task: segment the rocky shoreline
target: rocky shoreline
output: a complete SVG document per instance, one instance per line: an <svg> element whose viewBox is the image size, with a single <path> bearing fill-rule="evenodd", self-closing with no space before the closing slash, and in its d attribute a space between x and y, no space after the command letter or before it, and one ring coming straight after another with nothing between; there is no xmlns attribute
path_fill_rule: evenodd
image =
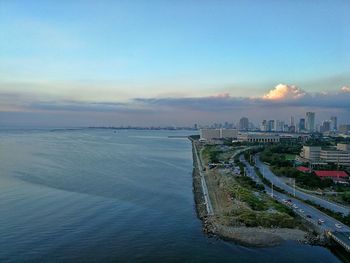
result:
<svg viewBox="0 0 350 263"><path fill-rule="evenodd" d="M320 245L326 245L326 241L323 237L316 234L313 229L309 229L306 231L298 229L280 228L247 227L243 226L235 227L222 225L216 220L216 216L208 216L202 189L201 181L195 154L194 148L194 143L191 139L192 144L193 162L193 189L195 205L198 218L202 221L203 232L211 236L215 236L228 241L232 241L241 245L252 247L268 247L280 245L283 241L291 240L299 242L303 244Z"/></svg>

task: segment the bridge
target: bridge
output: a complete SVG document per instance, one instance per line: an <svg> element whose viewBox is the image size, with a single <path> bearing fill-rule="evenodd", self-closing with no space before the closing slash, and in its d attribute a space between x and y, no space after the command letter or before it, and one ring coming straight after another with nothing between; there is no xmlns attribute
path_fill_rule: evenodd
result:
<svg viewBox="0 0 350 263"><path fill-rule="evenodd" d="M335 231L333 232L329 231L328 230L327 235L340 245L348 252L350 252L350 232L341 232Z"/></svg>

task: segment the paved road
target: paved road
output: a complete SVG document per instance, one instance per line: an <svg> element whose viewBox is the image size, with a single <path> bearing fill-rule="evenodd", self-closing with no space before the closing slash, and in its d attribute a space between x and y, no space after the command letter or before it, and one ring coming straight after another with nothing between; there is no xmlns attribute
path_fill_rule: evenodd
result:
<svg viewBox="0 0 350 263"><path fill-rule="evenodd" d="M329 216L315 208L307 204L306 204L299 200L291 197L285 194L280 193L276 191L274 191L273 195L276 200L284 204L285 204L283 200L291 200L291 204L295 204L298 208L293 208L294 211L308 221L323 230L343 232L349 232L350 228L333 218ZM240 157L241 162L246 166L246 172L247 176L251 177L256 182L262 183L260 179L256 173L253 166L252 166L245 160L243 154ZM265 189L267 193L272 193L272 190L270 186L265 185ZM325 222L320 225L317 223L319 219L323 219ZM334 224L339 224L342 228L337 228ZM311 216L311 218L308 218L307 215ZM301 208L303 212L300 211Z"/></svg>
<svg viewBox="0 0 350 263"><path fill-rule="evenodd" d="M205 179L203 170L203 166L197 150L197 146L196 146L195 142L193 142L195 154L196 156L199 173L200 175L202 188L206 206L208 215L212 215L214 214L207 186Z"/></svg>
<svg viewBox="0 0 350 263"><path fill-rule="evenodd" d="M350 209L346 207L333 202L328 201L313 195L308 194L297 189L295 189L295 196L303 200L308 200L313 202L319 205L335 212L339 212L345 215L349 214L350 213ZM257 158L255 158L256 160L255 161L256 165L260 170L264 177L265 177L275 185L289 193L293 195L293 193L294 189L283 181L270 170L268 165L266 165Z"/></svg>

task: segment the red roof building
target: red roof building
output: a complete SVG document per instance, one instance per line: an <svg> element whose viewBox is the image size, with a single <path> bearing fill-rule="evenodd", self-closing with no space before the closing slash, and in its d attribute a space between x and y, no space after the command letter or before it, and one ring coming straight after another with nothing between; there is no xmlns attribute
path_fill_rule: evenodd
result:
<svg viewBox="0 0 350 263"><path fill-rule="evenodd" d="M334 171L325 170L321 171L314 171L316 175L320 177L321 178L327 178L325 177L334 178L344 178L344 179L348 177L348 174L344 171Z"/></svg>
<svg viewBox="0 0 350 263"><path fill-rule="evenodd" d="M296 168L297 170L303 172L303 173L307 173L311 171L310 170L308 167L300 166Z"/></svg>

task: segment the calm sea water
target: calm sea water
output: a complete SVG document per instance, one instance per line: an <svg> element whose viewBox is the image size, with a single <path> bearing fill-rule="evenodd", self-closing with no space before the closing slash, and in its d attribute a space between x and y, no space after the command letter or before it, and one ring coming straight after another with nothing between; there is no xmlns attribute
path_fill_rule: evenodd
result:
<svg viewBox="0 0 350 263"><path fill-rule="evenodd" d="M0 131L0 262L177 262L340 262L329 250L321 247L301 245L293 242L288 242L278 247L258 249L247 248L205 236L201 229L201 223L196 216L192 190L192 158L190 142L186 139L169 139L168 135L186 135L192 132L178 131L119 131L115 133L111 130L47 131L13 131Z"/></svg>

